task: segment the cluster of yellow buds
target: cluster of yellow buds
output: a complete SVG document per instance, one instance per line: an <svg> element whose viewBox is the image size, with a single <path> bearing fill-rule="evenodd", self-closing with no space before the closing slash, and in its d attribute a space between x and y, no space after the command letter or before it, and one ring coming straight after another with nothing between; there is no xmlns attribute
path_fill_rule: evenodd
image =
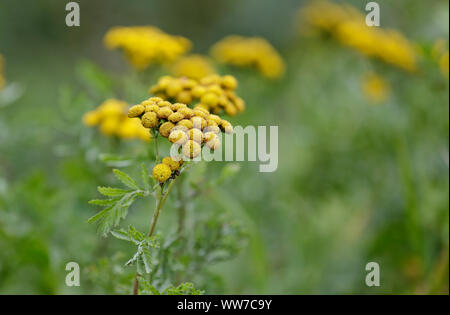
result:
<svg viewBox="0 0 450 315"><path fill-rule="evenodd" d="M257 37L245 37L234 35L228 36L215 44L211 49L211 55L220 62L237 66L246 67L256 67L262 75L272 79L281 77L285 68L284 61L276 50L268 41L263 38Z"/></svg>
<svg viewBox="0 0 450 315"><path fill-rule="evenodd" d="M366 25L364 15L355 8L349 5L342 5L322 0L314 2L300 11L301 19L313 27L331 34L340 42L368 56L377 58L385 62L411 72L415 71L417 66L417 51L413 44L398 31L390 29L382 29L378 27L371 27Z"/></svg>
<svg viewBox="0 0 450 315"><path fill-rule="evenodd" d="M156 85L150 87L150 92L165 100L178 102L191 105L195 103L197 108L202 108L215 114L219 114L224 112L228 115L233 116L245 110L245 103L240 97L236 95L235 90L238 84L236 79L230 75L221 76L214 74L204 77L199 80L190 79L185 77L178 78L169 76L165 76L159 79Z"/></svg>
<svg viewBox="0 0 450 315"><path fill-rule="evenodd" d="M154 177L158 182L163 183L170 179L170 178L174 178L175 176L179 175L179 170L182 165L183 165L184 162L181 158L179 161L175 160L170 157L166 157L162 159L162 163L156 164L152 171L153 178Z"/></svg>
<svg viewBox="0 0 450 315"><path fill-rule="evenodd" d="M133 139L135 138L147 141L151 138L148 130L143 127L138 119L131 119L127 117L127 112L128 104L122 101L115 99L108 99L99 106L95 110L87 112L83 117L83 121L85 125L93 127L98 125L100 130L104 135L113 136L126 139Z"/></svg>
<svg viewBox="0 0 450 315"><path fill-rule="evenodd" d="M190 55L179 58L175 63L171 65L170 69L173 76L178 77L185 77L198 80L212 74L216 72L211 62L207 57L201 55L193 54L195 55Z"/></svg>
<svg viewBox="0 0 450 315"><path fill-rule="evenodd" d="M193 159L200 155L203 146L206 145L209 149L214 150L222 144L218 135L222 132L230 134L234 131L231 123L214 114L212 114L202 106L198 105L193 108L189 108L186 104L180 103L172 103L156 96L150 98L138 104L131 107L128 112L128 117L133 118L140 118L142 125L153 130L169 140L171 143L179 145L182 155L185 159ZM167 180L172 174L166 167L159 164L157 168L153 170L153 175L158 181L163 182ZM166 162L162 162L170 167L172 171L177 171L179 166L174 164L170 165L169 161L166 157Z"/></svg>
<svg viewBox="0 0 450 315"><path fill-rule="evenodd" d="M104 38L104 42L107 48L112 49L122 49L131 64L139 70L147 68L150 64L155 63L163 64L172 62L191 49L192 44L188 39L180 36L172 36L153 26L134 26L132 27L114 27L107 32Z"/></svg>
<svg viewBox="0 0 450 315"><path fill-rule="evenodd" d="M2 55L0 53L0 91L4 87L6 82L3 74L4 70L4 60Z"/></svg>

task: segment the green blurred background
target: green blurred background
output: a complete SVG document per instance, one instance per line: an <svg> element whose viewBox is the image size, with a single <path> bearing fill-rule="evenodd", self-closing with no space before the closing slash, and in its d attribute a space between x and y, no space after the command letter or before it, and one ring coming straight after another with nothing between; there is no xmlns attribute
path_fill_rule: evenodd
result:
<svg viewBox="0 0 450 315"><path fill-rule="evenodd" d="M84 270L103 257L112 257L117 250L130 254L120 241L112 239L101 240L87 220L96 210L86 202L96 197L95 186L113 181L110 169L94 157L100 152L109 152L109 143L102 141L97 149L89 147L90 136L80 121L83 113L94 108L109 96L121 96L111 92L121 78L133 76L133 71L118 52L106 51L101 38L110 27L118 25L156 25L168 33L186 36L194 42L194 52L206 54L211 45L226 35L235 34L266 37L279 51L286 63L286 74L281 80L269 81L250 70L222 67L220 72L234 74L240 82L239 94L247 101L247 112L230 120L234 125L279 125L279 167L275 173L259 173L257 163L240 163L240 173L221 186L215 199L202 201L218 211L226 208L234 219L243 222L250 236L246 249L233 259L210 267L222 285L207 287L207 293L245 294L364 293L448 293L449 194L448 151L449 113L448 82L430 62L423 65L425 70L418 74L410 74L370 60L328 38L300 36L295 27L295 12L306 2L295 0L232 0L104 1L80 0L82 26L69 28L65 24L65 1L44 0L26 1L2 0L0 4L0 52L5 59L7 81L18 86L23 93L16 101L0 108L0 293L55 294L111 293L83 279L80 287L65 287L65 263L76 260ZM448 39L448 1L380 1L382 27L396 28L426 50L439 38ZM374 69L391 84L392 94L386 103L375 106L366 100L360 88L361 76ZM381 287L366 287L364 266L371 261L379 262L381 271ZM125 81L126 101L133 102L143 98L155 75L150 75L147 86L131 86L133 81ZM150 215L141 204L130 215L131 222L147 221ZM160 230L171 226L169 213L162 220ZM345 1L364 11L365 1ZM141 144L136 142L123 149L133 153ZM212 164L211 171L218 171L222 165Z"/></svg>

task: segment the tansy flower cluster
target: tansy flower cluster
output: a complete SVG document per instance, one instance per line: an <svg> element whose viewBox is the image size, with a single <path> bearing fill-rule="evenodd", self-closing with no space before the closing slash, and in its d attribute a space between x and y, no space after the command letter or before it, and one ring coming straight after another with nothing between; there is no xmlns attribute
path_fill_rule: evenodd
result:
<svg viewBox="0 0 450 315"><path fill-rule="evenodd" d="M285 66L282 58L272 45L265 39L258 37L245 37L234 35L232 36L228 36L215 44L211 49L211 55L220 62L237 66L246 67L255 67L263 75L272 79L281 77L284 72Z"/></svg>
<svg viewBox="0 0 450 315"><path fill-rule="evenodd" d="M134 26L132 27L114 27L107 32L104 38L104 42L107 48L112 49L122 49L130 63L135 67L140 70L147 68L150 64L157 63L161 64L166 63L171 63L191 49L192 44L188 39L180 36L174 36L167 34L156 27L150 26Z"/></svg>
<svg viewBox="0 0 450 315"><path fill-rule="evenodd" d="M150 88L150 92L165 100L178 102L191 105L194 105L198 108L202 108L215 114L219 114L223 112L231 116L233 116L245 110L245 104L243 100L235 94L235 90L238 84L236 79L230 75L221 76L214 74L204 77L199 80L190 79L185 77L177 78L169 76L162 77L155 85Z"/></svg>
<svg viewBox="0 0 450 315"><path fill-rule="evenodd" d="M3 74L4 70L4 60L2 55L0 53L0 91L5 86L5 82L6 82Z"/></svg>
<svg viewBox="0 0 450 315"><path fill-rule="evenodd" d="M115 136L120 138L129 139L135 138L147 141L150 140L150 133L143 127L138 119L131 119L127 117L127 112L128 104L122 101L114 99L108 99L95 110L87 112L83 117L83 121L85 125L93 127L95 126L99 126L99 130L105 135L110 136Z"/></svg>
<svg viewBox="0 0 450 315"><path fill-rule="evenodd" d="M329 33L342 43L370 57L374 57L408 71L412 72L416 70L417 56L417 52L414 46L399 32L395 30L382 29L377 27L370 27L366 25L364 16L356 9L348 5L341 5L326 1L316 1L300 11L300 18L311 26Z"/></svg>
<svg viewBox="0 0 450 315"><path fill-rule="evenodd" d="M194 79L199 80L202 78L215 73L215 69L210 61L207 57L200 55L190 55L179 58L170 68L171 72L173 76L178 77L185 77Z"/></svg>
<svg viewBox="0 0 450 315"><path fill-rule="evenodd" d="M179 145L181 149L181 153L185 160L194 158L199 156L204 145L214 150L221 145L220 139L218 135L222 132L229 133L233 133L233 127L228 121L221 118L218 115L212 114L205 108L200 105L190 109L186 104L180 103L172 103L161 98L157 97L151 97L137 105L132 106L128 112L128 117L133 118L140 118L142 125L146 128L152 129L154 133L158 133L162 136L168 139L171 143ZM167 158L164 163L156 165L153 171L154 178L162 183L171 177L173 171L177 171L180 165L175 163L170 164ZM170 167L170 172L166 166Z"/></svg>
<svg viewBox="0 0 450 315"><path fill-rule="evenodd" d="M388 97L390 93L390 88L389 83L380 76L374 73L370 73L365 75L362 82L362 89L366 97L370 102L375 103L381 103L385 101Z"/></svg>
<svg viewBox="0 0 450 315"><path fill-rule="evenodd" d="M170 157L166 157L162 159L162 163L156 164L152 171L153 178L154 177L158 182L163 183L170 179L170 178L174 178L179 175L179 170L182 165L183 165L184 162L181 158L179 161L175 160Z"/></svg>

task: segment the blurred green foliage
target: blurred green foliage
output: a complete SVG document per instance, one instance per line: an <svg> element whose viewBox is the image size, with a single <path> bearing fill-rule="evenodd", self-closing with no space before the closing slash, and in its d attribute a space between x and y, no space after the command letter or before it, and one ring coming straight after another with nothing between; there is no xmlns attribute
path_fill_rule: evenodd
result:
<svg viewBox="0 0 450 315"><path fill-rule="evenodd" d="M150 154L142 143L132 141L118 145L82 125L81 116L112 95L132 103L144 98L148 87L163 70L158 69L136 76L118 53L105 51L100 40L110 26L154 24L171 33L180 34L193 39L196 52L205 53L211 44L227 34L260 35L266 37L279 49L287 64L287 73L283 79L273 82L262 79L254 71L223 67L219 71L235 75L241 84L238 93L248 102L246 112L230 121L236 125L279 125L279 167L275 173L259 173L256 163L241 163L239 172L206 192L187 209L188 229L189 255L178 257L177 267L187 269L186 279L176 279L171 291L200 293L187 284L177 287L181 282L192 281L196 288L211 293L370 293L448 293L449 219L448 135L449 129L449 84L434 63L426 59L419 74L410 74L370 60L326 38L298 37L293 26L294 10L305 3L301 1L185 1L136 1L131 4L116 0L107 2L81 0L81 28L67 28L64 24L64 1L28 1L24 4L11 0L3 0L0 4L0 51L6 59L6 80L21 85L24 94L10 105L0 107L0 293L80 294L85 293L130 293L128 283L134 276L133 269L124 269L123 264L133 254L123 241L100 238L86 220L96 212L87 202L97 197L96 185L114 185L111 156L98 154L118 153L140 161ZM438 37L448 39L448 1L403 1L379 1L382 9L382 25L399 29L427 51ZM391 84L392 93L387 102L374 107L365 99L360 88L362 75L372 70L380 74ZM138 202L130 211L129 221L145 231L154 206ZM80 287L65 287L65 263L77 261L83 269ZM381 286L368 288L364 283L366 262L377 261L381 269ZM203 246L215 238L220 239L222 250L208 252L212 265L197 264L199 241ZM176 228L175 202L170 198L157 230L172 231ZM192 172L189 182L200 181L205 172L219 176L224 163L213 162L206 168L201 164ZM249 244L240 244L242 230L232 228L235 223L243 226ZM348 0L362 11L364 2ZM231 228L233 240L226 238Z"/></svg>

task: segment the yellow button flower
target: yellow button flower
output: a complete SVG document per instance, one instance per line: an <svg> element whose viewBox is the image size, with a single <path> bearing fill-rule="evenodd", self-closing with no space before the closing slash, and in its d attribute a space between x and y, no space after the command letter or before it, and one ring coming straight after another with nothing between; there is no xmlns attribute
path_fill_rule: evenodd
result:
<svg viewBox="0 0 450 315"><path fill-rule="evenodd" d="M171 108L167 106L165 107L160 107L157 113L159 119L166 119L174 112L170 109Z"/></svg>
<svg viewBox="0 0 450 315"><path fill-rule="evenodd" d="M181 130L177 129L179 130L173 130L170 132L169 139L170 142L182 145L183 144L188 140L188 136L185 131Z"/></svg>
<svg viewBox="0 0 450 315"><path fill-rule="evenodd" d="M172 172L171 168L168 165L161 163L154 166L152 173L153 177L159 182L162 183L166 181L170 178Z"/></svg>
<svg viewBox="0 0 450 315"><path fill-rule="evenodd" d="M142 123L142 125L146 128L152 128L158 125L159 121L158 122L157 114L153 112L148 112L144 114L141 119Z"/></svg>
<svg viewBox="0 0 450 315"><path fill-rule="evenodd" d="M179 112L178 112L171 114L168 118L168 120L174 123L176 123L184 119L185 118L183 114Z"/></svg>
<svg viewBox="0 0 450 315"><path fill-rule="evenodd" d="M128 111L128 117L131 118L137 117L141 115L145 111L145 107L144 106L139 104L140 105L135 105L131 107Z"/></svg>
<svg viewBox="0 0 450 315"><path fill-rule="evenodd" d="M169 122L165 122L160 126L159 131L162 136L167 138L169 135L172 129L175 125L173 123Z"/></svg>
<svg viewBox="0 0 450 315"><path fill-rule="evenodd" d="M162 163L168 166L169 166L172 171L178 170L181 166L181 163L178 161L173 160L171 157L166 157L162 159Z"/></svg>
<svg viewBox="0 0 450 315"><path fill-rule="evenodd" d="M192 140L188 140L182 147L182 151L183 155L187 158L194 158L201 154L201 148L200 144Z"/></svg>

